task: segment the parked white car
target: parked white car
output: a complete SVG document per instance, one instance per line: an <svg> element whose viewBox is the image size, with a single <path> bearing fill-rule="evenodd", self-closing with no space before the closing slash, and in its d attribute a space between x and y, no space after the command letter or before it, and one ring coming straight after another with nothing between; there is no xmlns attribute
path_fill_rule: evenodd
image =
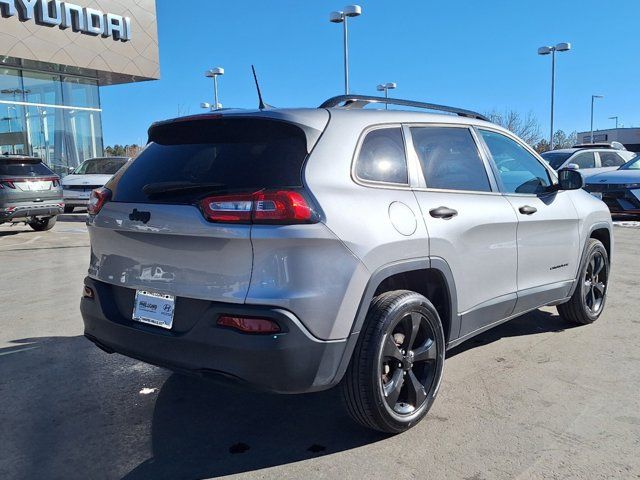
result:
<svg viewBox="0 0 640 480"><path fill-rule="evenodd" d="M635 152L614 148L610 146L592 145L587 146L581 145L573 148L561 149L546 152L541 155L546 162L556 171L565 168L580 170L583 176L586 177L608 171L616 170L630 160L636 156Z"/></svg>
<svg viewBox="0 0 640 480"><path fill-rule="evenodd" d="M126 157L105 157L89 159L85 161L68 175L62 179L62 185L63 189L65 206L64 213L72 213L75 207L86 207L92 190L103 187L119 169L130 160Z"/></svg>

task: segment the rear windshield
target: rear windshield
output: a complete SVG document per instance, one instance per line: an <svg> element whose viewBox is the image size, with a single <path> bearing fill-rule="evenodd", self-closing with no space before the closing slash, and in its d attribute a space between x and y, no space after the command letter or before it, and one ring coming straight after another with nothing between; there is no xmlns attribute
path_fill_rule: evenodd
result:
<svg viewBox="0 0 640 480"><path fill-rule="evenodd" d="M37 176L54 176L54 173L42 163L34 162L9 161L0 159L0 176L36 177Z"/></svg>
<svg viewBox="0 0 640 480"><path fill-rule="evenodd" d="M556 170L561 167L564 162L572 155L572 153L560 152L546 152L541 155L544 160L548 162L551 167Z"/></svg>
<svg viewBox="0 0 640 480"><path fill-rule="evenodd" d="M211 192L203 190L180 191L176 186L196 187L202 184L209 185L217 192L257 190L267 188L302 187L302 167L308 153L305 132L294 124L267 119L223 118L222 119L182 121L157 126L151 129L149 143L140 155L117 174L107 185L113 192L113 201L128 202L175 203L190 202ZM172 188L173 192L161 192L163 183Z"/></svg>
<svg viewBox="0 0 640 480"><path fill-rule="evenodd" d="M91 159L86 161L75 170L74 170L73 174L79 175L96 174L104 174L113 175L126 163L127 159L101 158Z"/></svg>

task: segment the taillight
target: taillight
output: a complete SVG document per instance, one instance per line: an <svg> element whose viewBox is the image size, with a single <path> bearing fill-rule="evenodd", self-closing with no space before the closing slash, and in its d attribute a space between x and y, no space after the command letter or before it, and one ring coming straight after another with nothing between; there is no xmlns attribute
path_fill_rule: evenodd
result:
<svg viewBox="0 0 640 480"><path fill-rule="evenodd" d="M264 318L259 318L231 315L222 315L218 318L217 325L224 326L238 330L244 333L263 334L271 334L280 332L280 327L275 321Z"/></svg>
<svg viewBox="0 0 640 480"><path fill-rule="evenodd" d="M93 190L90 197L87 208L88 215L96 215L110 198L112 192L108 189L104 187L97 189Z"/></svg>
<svg viewBox="0 0 640 480"><path fill-rule="evenodd" d="M278 191L261 191L251 194L224 195L207 197L200 202L204 215L209 221L223 223L285 224L312 223L316 221L316 216L304 196L299 191L285 190Z"/></svg>
<svg viewBox="0 0 640 480"><path fill-rule="evenodd" d="M16 189L14 181L1 181L0 184L0 189L4 189L6 187L13 189Z"/></svg>

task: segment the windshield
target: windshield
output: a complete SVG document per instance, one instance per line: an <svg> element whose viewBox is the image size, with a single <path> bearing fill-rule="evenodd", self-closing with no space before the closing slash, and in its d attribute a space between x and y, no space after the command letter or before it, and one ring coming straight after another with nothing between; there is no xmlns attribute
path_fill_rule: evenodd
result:
<svg viewBox="0 0 640 480"><path fill-rule="evenodd" d="M81 164L73 173L75 175L99 174L114 175L120 168L126 164L127 159L121 158L97 158L88 160Z"/></svg>
<svg viewBox="0 0 640 480"><path fill-rule="evenodd" d="M25 177L48 176L54 175L54 173L42 163L34 162L6 161L0 160L0 176L16 176Z"/></svg>
<svg viewBox="0 0 640 480"><path fill-rule="evenodd" d="M157 126L151 130L150 142L142 153L115 176L107 186L113 190L113 202L139 202L160 201L189 202L207 193L207 190L218 191L255 191L265 188L302 187L302 165L307 156L307 145L305 133L296 125L280 121L252 118L184 121Z"/></svg>
<svg viewBox="0 0 640 480"><path fill-rule="evenodd" d="M548 162L551 167L556 170L560 168L565 161L572 155L572 152L546 152L541 154L543 159Z"/></svg>
<svg viewBox="0 0 640 480"><path fill-rule="evenodd" d="M640 170L640 155L636 155L634 158L622 166L621 165L620 170Z"/></svg>

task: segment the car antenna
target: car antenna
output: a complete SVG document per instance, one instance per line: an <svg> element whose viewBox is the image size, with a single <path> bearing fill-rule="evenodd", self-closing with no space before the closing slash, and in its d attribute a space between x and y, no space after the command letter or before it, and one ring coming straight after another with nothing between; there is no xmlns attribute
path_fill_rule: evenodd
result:
<svg viewBox="0 0 640 480"><path fill-rule="evenodd" d="M254 65L251 66L253 74L253 75L255 82L258 96L259 100L259 109L262 110L270 108L272 108L272 106L264 103L261 91L256 72Z"/></svg>

